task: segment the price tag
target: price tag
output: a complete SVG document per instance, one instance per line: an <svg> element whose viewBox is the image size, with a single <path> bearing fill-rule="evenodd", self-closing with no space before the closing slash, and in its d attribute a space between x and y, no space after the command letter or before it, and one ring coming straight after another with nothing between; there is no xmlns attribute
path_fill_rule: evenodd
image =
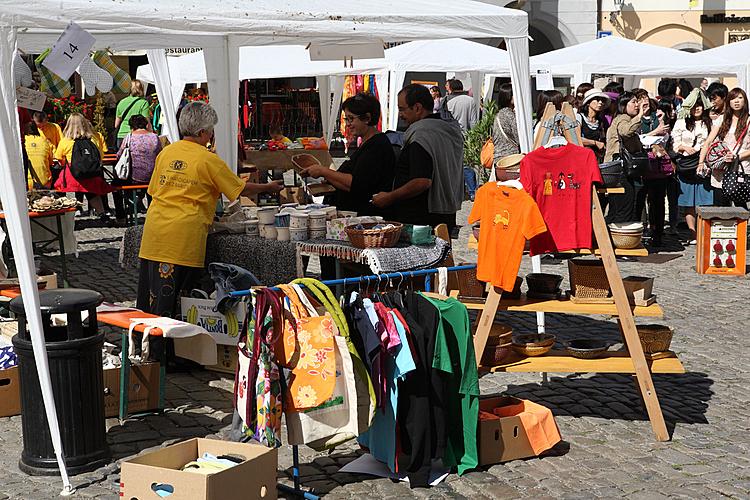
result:
<svg viewBox="0 0 750 500"><path fill-rule="evenodd" d="M550 70L546 69L538 69L535 74L536 78L536 89L540 91L549 90L554 90L553 78Z"/></svg>
<svg viewBox="0 0 750 500"><path fill-rule="evenodd" d="M94 44L95 38L75 23L71 22L54 45L48 56L44 60L42 64L53 73L65 80L69 78L80 64L84 57L88 57L89 52Z"/></svg>
<svg viewBox="0 0 750 500"><path fill-rule="evenodd" d="M17 103L18 107L29 109L36 111L42 111L47 98L47 97L44 93L23 87L19 87L16 89Z"/></svg>

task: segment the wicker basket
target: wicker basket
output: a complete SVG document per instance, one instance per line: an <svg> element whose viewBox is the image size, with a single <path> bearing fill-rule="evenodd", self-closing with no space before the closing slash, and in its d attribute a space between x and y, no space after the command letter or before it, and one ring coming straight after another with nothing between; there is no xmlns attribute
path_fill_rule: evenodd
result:
<svg viewBox="0 0 750 500"><path fill-rule="evenodd" d="M572 294L577 298L605 298L610 296L610 288L605 269L600 260L578 259L572 259L568 261L570 283Z"/></svg>
<svg viewBox="0 0 750 500"><path fill-rule="evenodd" d="M644 353L648 354L652 354L660 352L668 351L670 346L673 335L673 329L665 325L653 324L637 325L637 330Z"/></svg>
<svg viewBox="0 0 750 500"><path fill-rule="evenodd" d="M512 342L512 337L513 329L508 325L500 323L495 323L491 326L491 330L487 339L486 346L495 346Z"/></svg>
<svg viewBox="0 0 750 500"><path fill-rule="evenodd" d="M393 247L399 240L403 225L397 222L380 222L376 223L365 223L360 225L365 229L356 229L357 226L348 226L345 230L349 240L354 247L359 248L386 248ZM384 229L371 229L375 226L380 224L389 224L394 227Z"/></svg>
<svg viewBox="0 0 750 500"><path fill-rule="evenodd" d="M527 335L521 335L515 338L512 343L513 350L522 355L529 356L531 357L544 355L552 349L555 343L555 335L545 334L541 336L541 337L535 334L529 334Z"/></svg>
<svg viewBox="0 0 750 500"><path fill-rule="evenodd" d="M478 280L476 274L476 268L471 269L461 270L456 273L459 287L459 297L464 298L483 298L485 294L485 283Z"/></svg>
<svg viewBox="0 0 750 500"><path fill-rule="evenodd" d="M641 244L642 238L642 232L632 233L625 233L611 232L613 244L615 248L622 249L632 249L637 248Z"/></svg>
<svg viewBox="0 0 750 500"><path fill-rule="evenodd" d="M493 346L487 346L482 356L481 361L482 366L490 367L500 365L505 360L512 350L512 347L510 343Z"/></svg>

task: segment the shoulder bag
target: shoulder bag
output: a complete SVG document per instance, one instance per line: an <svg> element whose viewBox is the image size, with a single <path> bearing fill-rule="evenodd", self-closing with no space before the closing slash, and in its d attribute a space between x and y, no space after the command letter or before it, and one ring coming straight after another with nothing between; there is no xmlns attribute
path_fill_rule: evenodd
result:
<svg viewBox="0 0 750 500"><path fill-rule="evenodd" d="M717 138L708 148L704 162L709 169L714 170L722 170L725 166L725 162L724 158L730 149L723 139L719 139ZM744 130L743 130L737 143L739 145L743 139L747 129L747 125Z"/></svg>
<svg viewBox="0 0 750 500"><path fill-rule="evenodd" d="M623 146L622 136L618 134L618 138L620 143L620 159L622 160L625 171L629 178L639 177L649 173L650 169L650 159L647 152L642 150L633 154Z"/></svg>
<svg viewBox="0 0 750 500"><path fill-rule="evenodd" d="M747 130L747 125L737 140L737 144L734 151L735 155L734 161L726 168L722 182L722 190L725 197L730 200L737 206L745 206L750 200L750 186L747 185L750 183L750 176L746 174L738 156L743 141Z"/></svg>
<svg viewBox="0 0 750 500"><path fill-rule="evenodd" d="M122 151L114 168L114 174L117 179L123 181L130 181L132 177L132 161L129 148L130 139L132 134L129 133L125 138L123 144Z"/></svg>

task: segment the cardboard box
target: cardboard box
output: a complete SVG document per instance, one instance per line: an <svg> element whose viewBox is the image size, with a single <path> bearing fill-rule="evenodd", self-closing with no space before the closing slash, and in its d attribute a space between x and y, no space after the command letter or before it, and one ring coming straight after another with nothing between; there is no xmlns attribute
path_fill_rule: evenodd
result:
<svg viewBox="0 0 750 500"><path fill-rule="evenodd" d="M518 416L513 416L490 420L479 420L477 434L479 461L480 466L500 463L512 460L536 456ZM510 405L518 404L522 401L516 397L494 395L480 398L480 411L491 413L494 408Z"/></svg>
<svg viewBox="0 0 750 500"><path fill-rule="evenodd" d="M165 498L172 500L242 500L260 498L267 500L277 499L276 483L278 458L277 450L258 445L197 438L160 449L122 462L121 467L120 497L130 500L143 500L159 498L152 488L161 485L172 488L173 492ZM179 470L186 464L200 457L206 452L218 456L228 454L242 456L246 460L233 467L210 475Z"/></svg>
<svg viewBox="0 0 750 500"><path fill-rule="evenodd" d="M18 366L16 366L5 370L0 370L0 417L8 417L18 415L21 413Z"/></svg>
<svg viewBox="0 0 750 500"><path fill-rule="evenodd" d="M159 409L160 381L160 364L156 362L130 366L128 409L129 414ZM115 417L119 416L120 392L120 367L103 370L104 394L104 405L105 417Z"/></svg>
<svg viewBox="0 0 750 500"><path fill-rule="evenodd" d="M217 364L205 366L206 370L222 373L234 375L236 372L238 361L238 354L236 344L235 346L217 345Z"/></svg>
<svg viewBox="0 0 750 500"><path fill-rule="evenodd" d="M182 320L203 327L219 345L237 345L239 333L245 319L246 309L242 303L234 307L226 316L214 310L215 304L214 299L204 299L184 297L181 300L181 310Z"/></svg>

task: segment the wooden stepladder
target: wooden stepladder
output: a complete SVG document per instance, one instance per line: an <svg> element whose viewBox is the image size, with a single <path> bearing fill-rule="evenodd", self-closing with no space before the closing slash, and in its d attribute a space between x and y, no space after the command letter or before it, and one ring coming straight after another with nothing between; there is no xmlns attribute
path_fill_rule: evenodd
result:
<svg viewBox="0 0 750 500"><path fill-rule="evenodd" d="M519 362L510 367L485 367L491 371L526 371L533 372L546 371L581 372L633 373L637 380L647 413L657 440L666 442L670 439L653 383L651 364L656 367L655 361L647 362L634 321L634 310L647 315L655 315L654 309L634 307L630 305L617 263L615 253L599 199L596 187L592 188L592 222L594 235L599 249L598 253L605 269L614 300L614 308L572 307L569 301L514 301L514 307L501 305L502 291L491 286L484 304L474 309L482 309L474 337L474 343L477 365L481 366L481 360L497 312L504 309L556 312L569 312L573 314L595 314L610 313L617 316L632 363L632 368L623 363L623 353L611 353L611 357L595 360L577 360L573 357L568 364L564 353L556 352L554 359L530 358L524 363ZM554 106L549 103L542 117L542 125L534 144L535 148L541 146L544 140L546 124L555 123L556 112ZM580 127L572 128L561 127L564 136L569 143L581 144ZM684 370L671 352L670 366L665 366L664 372L680 373ZM560 114L576 121L571 105L564 102ZM587 249L578 253L595 253ZM568 120L556 122L571 124ZM662 310L655 304L657 311Z"/></svg>

